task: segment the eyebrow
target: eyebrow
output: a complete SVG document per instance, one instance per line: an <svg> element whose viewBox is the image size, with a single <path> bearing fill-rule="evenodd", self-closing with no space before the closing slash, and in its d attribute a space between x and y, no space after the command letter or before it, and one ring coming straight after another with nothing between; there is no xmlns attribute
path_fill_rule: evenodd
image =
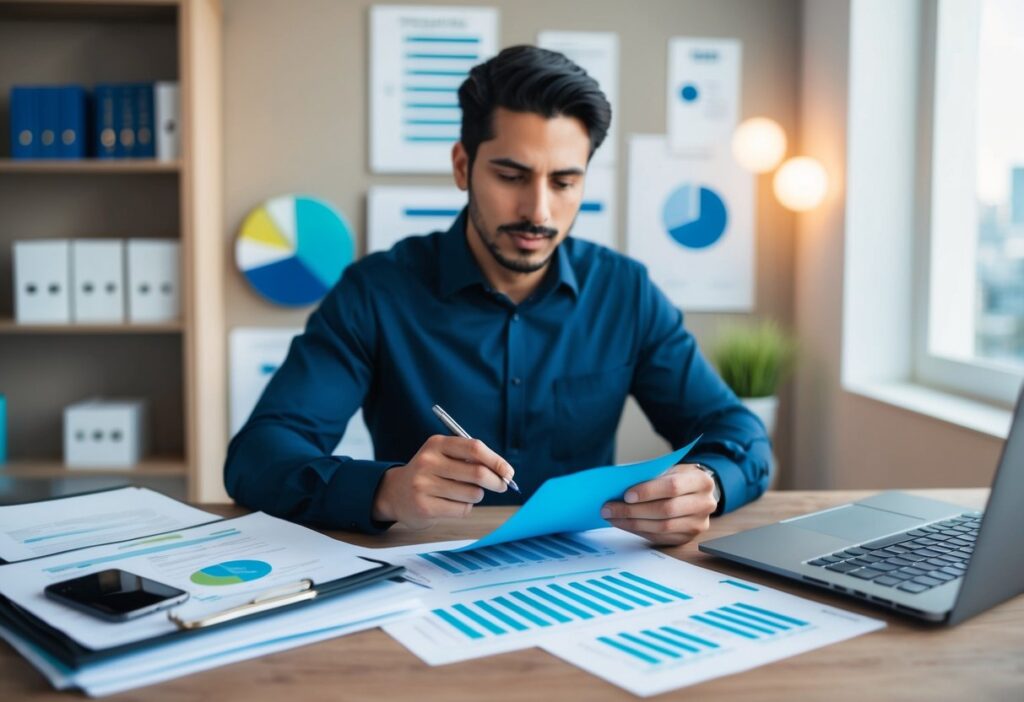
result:
<svg viewBox="0 0 1024 702"><path fill-rule="evenodd" d="M533 173L533 168L509 158L496 158L489 161L492 164L513 169L522 172ZM578 167L573 167L562 169L552 172L551 177L560 177L576 175L579 176L585 174L585 169Z"/></svg>

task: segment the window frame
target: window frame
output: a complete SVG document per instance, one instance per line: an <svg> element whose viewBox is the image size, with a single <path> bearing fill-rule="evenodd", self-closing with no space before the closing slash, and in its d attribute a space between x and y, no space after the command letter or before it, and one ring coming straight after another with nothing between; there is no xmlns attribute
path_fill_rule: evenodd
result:
<svg viewBox="0 0 1024 702"><path fill-rule="evenodd" d="M977 71L977 34L971 34L980 14L979 4L941 0L923 4L920 61L921 88L918 121L919 131L918 223L915 250L915 313L913 339L913 379L918 383L1013 408L1024 379L1024 370L974 356L974 303L976 287L977 205L948 195L965 187L976 192L977 157L974 139L949 139L943 132L969 130L973 135L976 99L946 94L939 71L974 75ZM956 231L969 222L973 235L957 240ZM942 33L952 27L959 29L955 37ZM936 166L937 160L946 166L941 172ZM939 246L944 247L945 255L940 257Z"/></svg>

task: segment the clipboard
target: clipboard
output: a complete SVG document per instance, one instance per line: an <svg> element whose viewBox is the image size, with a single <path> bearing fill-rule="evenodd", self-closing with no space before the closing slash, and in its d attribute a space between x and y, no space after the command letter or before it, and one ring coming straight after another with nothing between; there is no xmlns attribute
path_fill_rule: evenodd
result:
<svg viewBox="0 0 1024 702"><path fill-rule="evenodd" d="M301 608L326 599L353 592L387 580L400 579L404 567L360 556L362 560L374 564L366 570L336 580L319 583L312 583L308 591L317 595L263 609L254 608L252 612L223 621L192 627L184 627L152 638L98 650L87 648L35 615L23 609L0 594L0 625L8 628L40 648L62 664L74 669L90 664L193 637L201 637L206 634Z"/></svg>

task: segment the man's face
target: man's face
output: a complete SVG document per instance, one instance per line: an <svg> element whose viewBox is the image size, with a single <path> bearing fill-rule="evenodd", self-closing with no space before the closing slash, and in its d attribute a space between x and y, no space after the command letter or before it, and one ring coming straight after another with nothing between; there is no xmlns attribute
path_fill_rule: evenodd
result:
<svg viewBox="0 0 1024 702"><path fill-rule="evenodd" d="M582 202L585 171L591 142L584 126L577 118L559 116L549 119L534 113L521 113L498 108L493 115L493 138L480 144L470 174L465 150L458 144L453 154L456 182L460 188L469 190L469 212L472 237L476 237L497 264L506 271L531 274L544 268L561 242L568 235Z"/></svg>

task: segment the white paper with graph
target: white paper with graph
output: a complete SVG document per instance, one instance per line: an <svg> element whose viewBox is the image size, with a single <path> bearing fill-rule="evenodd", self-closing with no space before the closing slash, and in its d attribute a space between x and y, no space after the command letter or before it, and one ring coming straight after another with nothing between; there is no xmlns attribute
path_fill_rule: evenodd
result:
<svg viewBox="0 0 1024 702"><path fill-rule="evenodd" d="M554 655L639 696L648 696L747 670L886 627L884 622L848 612L676 561L672 577L666 572L661 576L675 584L679 592L690 597L664 604L661 609L641 605L642 611L615 619L608 618L589 627L570 633L559 632L544 639L539 645ZM635 606L643 599L650 600L653 593L629 589L629 603ZM625 589L617 599L626 604Z"/></svg>
<svg viewBox="0 0 1024 702"><path fill-rule="evenodd" d="M429 588L421 596L428 610L422 615L384 626L384 630L429 664L440 665L538 645L605 678L618 662L624 687L633 690L634 676L676 687L707 678L703 665L690 668L692 680L675 681L680 675L666 676L661 670L685 668L691 659L715 659L714 676L740 670L808 650L880 628L884 623L821 605L684 563L649 547L646 541L616 529L602 529L576 534L553 535L455 553L467 541L374 551L375 556L406 565L412 579ZM700 639L705 650L682 637L674 648L654 637L637 649L616 638L624 635L644 637L655 621ZM707 621L728 625L728 618L739 616L762 631L742 629L750 639ZM776 616L776 626L758 623L753 617L766 618L749 607L757 607L803 623L800 627ZM596 669L585 662L599 657L594 651L603 651L611 662ZM659 666L654 652L666 658L667 665ZM636 663L648 666L638 673ZM616 641L618 648L601 640ZM626 653L633 649L643 657ZM671 637L677 634L654 631Z"/></svg>

